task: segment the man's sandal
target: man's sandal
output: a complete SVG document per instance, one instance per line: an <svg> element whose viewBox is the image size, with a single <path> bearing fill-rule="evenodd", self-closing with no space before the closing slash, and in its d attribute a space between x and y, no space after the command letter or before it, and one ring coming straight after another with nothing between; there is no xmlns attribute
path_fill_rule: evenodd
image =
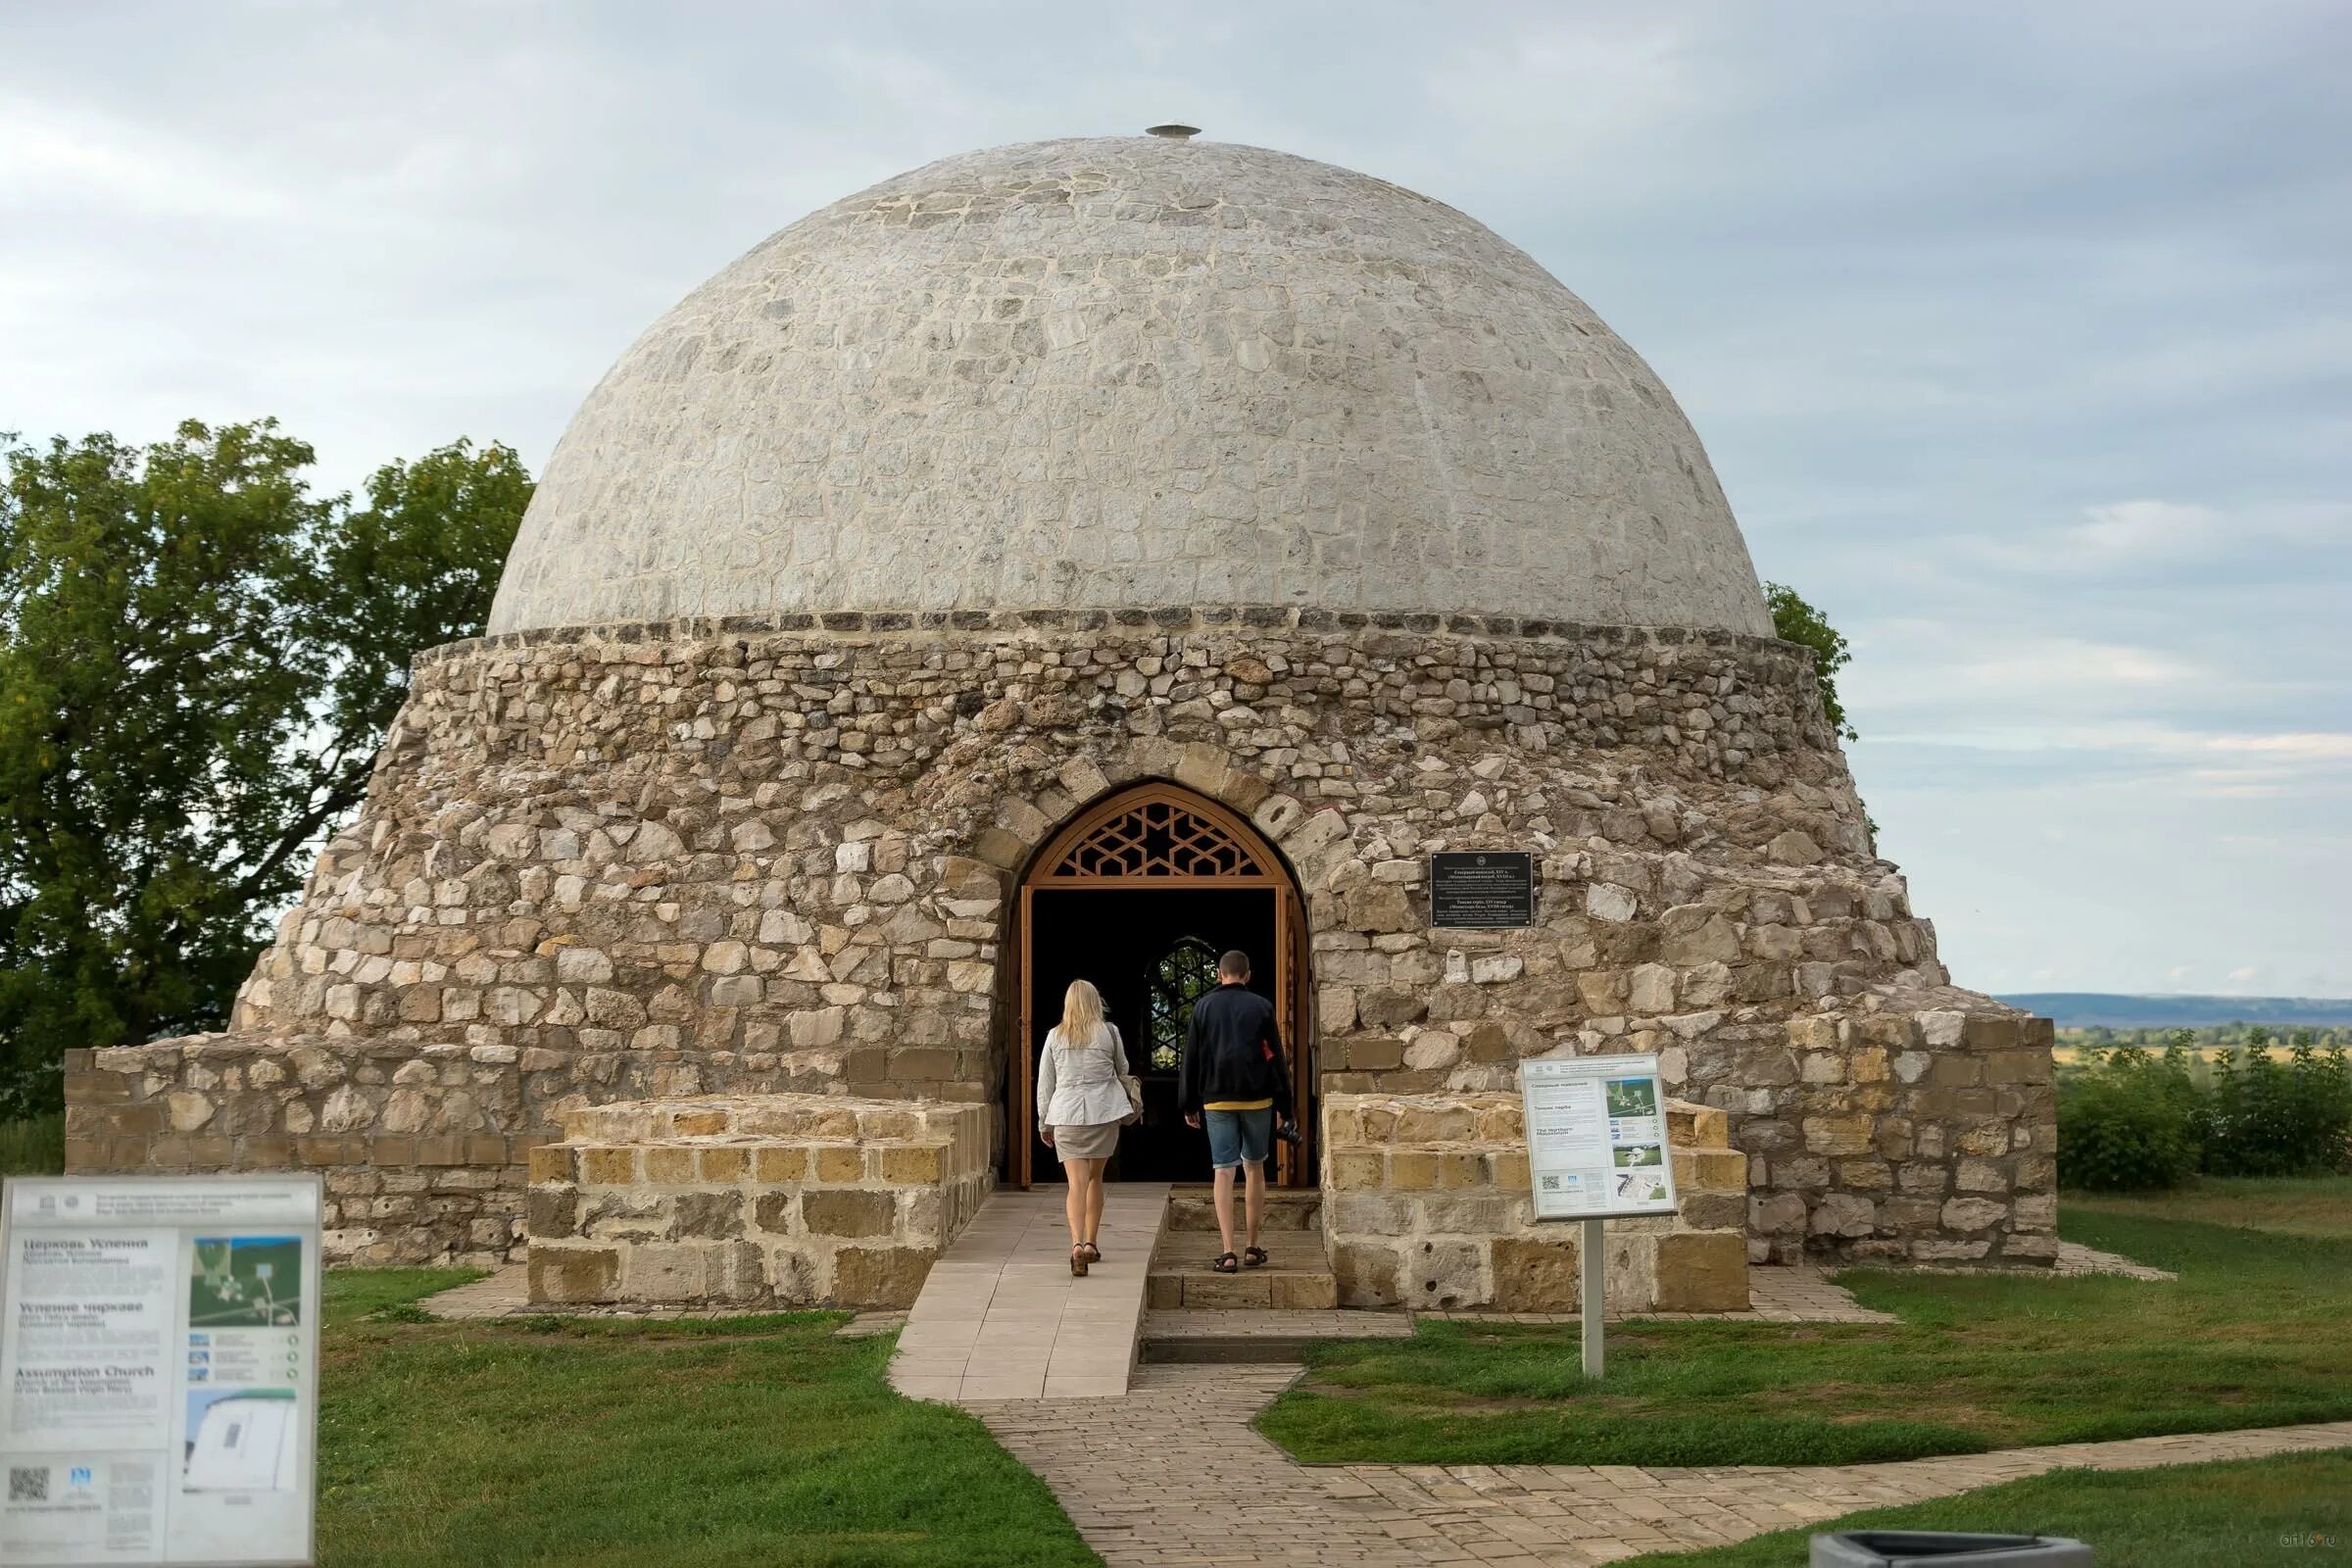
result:
<svg viewBox="0 0 2352 1568"><path fill-rule="evenodd" d="M1245 1249L1241 1259L1244 1265L1252 1268L1261 1266L1268 1261L1268 1253L1264 1248L1252 1246Z"/></svg>
<svg viewBox="0 0 2352 1568"><path fill-rule="evenodd" d="M1227 1251L1219 1254L1211 1264L1212 1271L1223 1274L1231 1274L1239 1271L1239 1260L1235 1252Z"/></svg>

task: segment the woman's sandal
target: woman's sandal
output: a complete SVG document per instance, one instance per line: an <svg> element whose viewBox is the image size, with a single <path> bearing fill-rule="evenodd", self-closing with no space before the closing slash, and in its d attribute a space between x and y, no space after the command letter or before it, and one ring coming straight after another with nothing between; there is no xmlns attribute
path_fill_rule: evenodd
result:
<svg viewBox="0 0 2352 1568"><path fill-rule="evenodd" d="M1211 1265L1212 1271L1223 1274L1231 1274L1239 1271L1239 1260L1236 1254L1230 1251L1219 1253Z"/></svg>
<svg viewBox="0 0 2352 1568"><path fill-rule="evenodd" d="M1091 1242L1078 1244L1085 1252L1089 1263L1097 1263L1102 1261L1102 1253L1098 1244Z"/></svg>
<svg viewBox="0 0 2352 1568"><path fill-rule="evenodd" d="M1264 1248L1252 1246L1245 1249L1241 1261L1246 1266L1255 1268L1268 1262L1268 1253Z"/></svg>
<svg viewBox="0 0 2352 1568"><path fill-rule="evenodd" d="M1085 1243L1072 1247L1070 1258L1070 1272L1075 1277L1084 1277L1088 1274L1089 1260L1085 1255Z"/></svg>

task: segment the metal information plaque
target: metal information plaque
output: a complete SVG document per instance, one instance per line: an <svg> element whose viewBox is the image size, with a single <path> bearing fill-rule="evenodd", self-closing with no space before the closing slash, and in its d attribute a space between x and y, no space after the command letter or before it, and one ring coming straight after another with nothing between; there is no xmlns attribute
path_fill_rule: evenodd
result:
<svg viewBox="0 0 2352 1568"><path fill-rule="evenodd" d="M0 1468L6 1469L6 1500L0 1503L0 1561L12 1565L118 1564L297 1565L313 1562L322 1184L317 1175L165 1178L15 1178L0 1196Z"/></svg>
<svg viewBox="0 0 2352 1568"><path fill-rule="evenodd" d="M1432 925L1440 928L1509 928L1533 926L1536 921L1534 855L1525 851L1438 852L1431 856Z"/></svg>
<svg viewBox="0 0 2352 1568"><path fill-rule="evenodd" d="M1590 1219L1674 1213L1676 1200L1656 1055L1649 1054L1523 1060L1520 1070L1535 1215L1538 1220Z"/></svg>

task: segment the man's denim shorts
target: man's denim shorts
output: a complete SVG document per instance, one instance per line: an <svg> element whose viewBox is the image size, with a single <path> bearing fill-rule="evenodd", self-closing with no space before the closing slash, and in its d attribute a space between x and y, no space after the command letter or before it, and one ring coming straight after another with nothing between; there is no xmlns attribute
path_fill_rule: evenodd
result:
<svg viewBox="0 0 2352 1568"><path fill-rule="evenodd" d="M1238 1111L1211 1109L1204 1110L1204 1122L1209 1141L1213 1168L1220 1169L1264 1162L1269 1155L1275 1113L1271 1107Z"/></svg>

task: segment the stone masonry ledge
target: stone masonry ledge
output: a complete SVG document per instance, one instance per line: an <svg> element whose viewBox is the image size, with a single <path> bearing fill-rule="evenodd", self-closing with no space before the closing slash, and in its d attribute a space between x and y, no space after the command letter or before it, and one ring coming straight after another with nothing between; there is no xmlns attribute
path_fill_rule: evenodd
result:
<svg viewBox="0 0 2352 1568"><path fill-rule="evenodd" d="M911 1303L935 1258L969 1221L994 1184L986 1142L988 1110L976 1104L857 1101L825 1096L780 1095L632 1102L565 1111L565 1141L533 1150L527 1202L529 1300L537 1305L903 1307Z"/></svg>
<svg viewBox="0 0 2352 1568"><path fill-rule="evenodd" d="M1535 1218L1521 1101L1517 1095L1492 1092L1443 1095L1326 1095L1324 1109L1326 1188L1322 1216L1342 1306L1406 1306L1418 1311L1559 1312L1578 1304L1580 1239L1569 1227L1540 1225ZM1637 1311L1733 1312L1747 1309L1746 1156L1730 1147L1728 1119L1721 1109L1669 1100L1663 1108L1680 1201L1677 1214L1611 1222L1606 1262L1610 1298Z"/></svg>
<svg viewBox="0 0 2352 1568"><path fill-rule="evenodd" d="M1782 655L1796 665L1810 666L1812 652L1799 644L1715 629L1591 624L1502 614L1331 611L1305 607L1165 606L1152 608L923 611L878 610L676 618L672 620L577 624L464 639L423 651L413 661L418 668L446 660L581 643L690 644L729 637L810 634L836 639L848 634L1020 633L1121 630L1167 632L1243 629L1353 635L1365 632L1564 640L1585 643L1669 647L1685 645Z"/></svg>

